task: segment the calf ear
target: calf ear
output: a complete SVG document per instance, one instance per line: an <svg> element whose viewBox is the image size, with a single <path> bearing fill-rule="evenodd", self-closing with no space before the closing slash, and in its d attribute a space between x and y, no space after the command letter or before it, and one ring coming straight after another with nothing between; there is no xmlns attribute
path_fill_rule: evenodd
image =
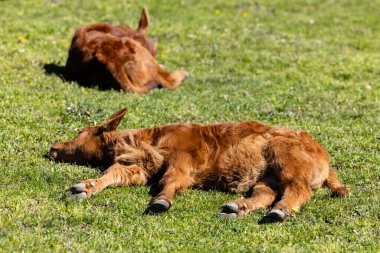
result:
<svg viewBox="0 0 380 253"><path fill-rule="evenodd" d="M147 29L149 24L149 17L148 10L145 8L143 8L140 19L138 29L136 30L146 32Z"/></svg>
<svg viewBox="0 0 380 253"><path fill-rule="evenodd" d="M126 107L116 112L110 116L102 126L102 129L105 131L111 131L116 130L121 121L124 117L128 110L128 108Z"/></svg>

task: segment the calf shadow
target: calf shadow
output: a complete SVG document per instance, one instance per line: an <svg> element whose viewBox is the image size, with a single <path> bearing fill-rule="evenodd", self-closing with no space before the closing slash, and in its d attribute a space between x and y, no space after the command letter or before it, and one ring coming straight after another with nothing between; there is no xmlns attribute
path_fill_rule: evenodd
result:
<svg viewBox="0 0 380 253"><path fill-rule="evenodd" d="M44 70L46 75L51 76L56 76L60 78L64 82L74 82L83 87L90 88L96 88L103 91L106 90L117 90L118 84L110 72L106 70L106 68L97 62L93 62L89 65L88 69L84 69L83 78L76 78L69 75L68 74L64 65L60 65L53 62L54 63L48 63L43 65Z"/></svg>
<svg viewBox="0 0 380 253"><path fill-rule="evenodd" d="M149 180L146 186L150 187L149 188L149 194L152 198L152 199L156 196L162 191L163 187L159 182L166 170L166 164L164 164L156 174L151 178ZM265 216L257 221L259 225L273 224L279 222L278 220ZM91 168L100 172L104 172L109 166L96 166L88 164L86 165ZM150 210L150 203L142 213L142 215L159 215L165 212L152 213ZM68 188L58 199L60 201L67 201L68 196ZM42 156L46 159L53 160L48 152ZM252 190L251 190L244 194L244 197L250 197L252 194ZM282 198L278 195L273 203L270 208L272 208L274 204ZM216 190L220 192L229 192L224 190L216 189L207 189L203 191ZM213 216L218 217L218 213ZM85 164L81 166L86 166ZM62 163L57 161L55 162Z"/></svg>
<svg viewBox="0 0 380 253"><path fill-rule="evenodd" d="M93 61L88 62L83 66L75 71L75 74L69 74L65 66L54 63L48 63L43 65L44 71L45 69L45 74L49 76L53 75L57 76L64 82L74 82L83 87L90 88L95 88L102 91L111 90L122 90L121 85L114 77L104 64L96 60L91 60ZM143 85L151 89L156 88L160 89L164 87L159 82L151 81Z"/></svg>
<svg viewBox="0 0 380 253"><path fill-rule="evenodd" d="M65 67L66 66L55 64L57 63L47 63L49 64L44 64L43 67L45 71L45 74L49 76L54 75L59 77L62 81L67 82L69 81L66 74Z"/></svg>

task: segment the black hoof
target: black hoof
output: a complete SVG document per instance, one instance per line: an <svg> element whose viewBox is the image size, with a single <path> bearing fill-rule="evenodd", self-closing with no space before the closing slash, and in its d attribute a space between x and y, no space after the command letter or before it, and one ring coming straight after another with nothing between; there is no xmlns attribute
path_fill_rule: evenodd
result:
<svg viewBox="0 0 380 253"><path fill-rule="evenodd" d="M217 216L222 219L229 218L237 218L237 214L235 213L224 213L222 212L217 215Z"/></svg>
<svg viewBox="0 0 380 253"><path fill-rule="evenodd" d="M85 199L87 198L87 194L83 191L85 191L85 184L83 183L79 183L71 186L67 191L67 195L69 198L76 199L80 200Z"/></svg>
<svg viewBox="0 0 380 253"><path fill-rule="evenodd" d="M72 199L80 200L87 199L87 194L84 192L79 193L77 194L73 194L73 193L68 191L67 194L68 197Z"/></svg>
<svg viewBox="0 0 380 253"><path fill-rule="evenodd" d="M228 202L230 203L227 203L220 207L221 211L221 213L225 213L229 214L233 213L237 214L239 210L239 208L237 204L232 202Z"/></svg>
<svg viewBox="0 0 380 253"><path fill-rule="evenodd" d="M161 214L167 211L170 207L170 203L165 200L159 199L160 200L156 200L151 203L148 208L148 214Z"/></svg>
<svg viewBox="0 0 380 253"><path fill-rule="evenodd" d="M77 183L79 184L75 184L70 187L69 191L70 191L75 194L75 193L79 193L84 192L85 188L85 184L83 183Z"/></svg>
<svg viewBox="0 0 380 253"><path fill-rule="evenodd" d="M278 209L273 209L271 210L265 214L263 218L262 223L274 223L281 222L285 221L288 217L287 213L282 210Z"/></svg>

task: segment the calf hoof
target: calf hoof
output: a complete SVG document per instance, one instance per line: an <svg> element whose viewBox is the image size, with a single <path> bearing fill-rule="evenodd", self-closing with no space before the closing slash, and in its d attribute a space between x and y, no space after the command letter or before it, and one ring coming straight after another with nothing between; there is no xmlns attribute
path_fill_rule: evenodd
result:
<svg viewBox="0 0 380 253"><path fill-rule="evenodd" d="M239 208L237 204L232 202L229 202L220 207L221 211L221 213L224 213L229 214L233 213L237 214L239 210Z"/></svg>
<svg viewBox="0 0 380 253"><path fill-rule="evenodd" d="M87 197L87 195L85 191L86 187L84 183L79 183L71 186L67 191L68 198L69 197L73 199L77 199L81 200L82 199L86 199Z"/></svg>
<svg viewBox="0 0 380 253"><path fill-rule="evenodd" d="M70 190L75 193L76 192L82 192L84 191L86 187L85 183L77 183L79 184L75 184L71 186L69 190Z"/></svg>
<svg viewBox="0 0 380 253"><path fill-rule="evenodd" d="M218 214L217 217L218 217L222 219L229 218L237 218L237 213L224 213L222 212Z"/></svg>
<svg viewBox="0 0 380 253"><path fill-rule="evenodd" d="M184 79L182 80L185 80L189 78L190 74L189 73L185 71L184 74Z"/></svg>
<svg viewBox="0 0 380 253"><path fill-rule="evenodd" d="M159 200L155 200L149 205L148 210L148 214L161 214L167 211L170 207L170 203L165 200L161 199L157 199Z"/></svg>
<svg viewBox="0 0 380 253"><path fill-rule="evenodd" d="M226 218L236 218L238 215L239 208L237 204L232 202L229 202L220 207L221 211L218 215L218 217L223 219Z"/></svg>
<svg viewBox="0 0 380 253"><path fill-rule="evenodd" d="M70 198L80 200L85 199L87 198L87 194L84 192L76 194L73 194L69 192L68 195Z"/></svg>
<svg viewBox="0 0 380 253"><path fill-rule="evenodd" d="M280 209L272 209L264 215L263 219L263 223L273 223L282 222L286 220L289 216L288 212L285 211Z"/></svg>

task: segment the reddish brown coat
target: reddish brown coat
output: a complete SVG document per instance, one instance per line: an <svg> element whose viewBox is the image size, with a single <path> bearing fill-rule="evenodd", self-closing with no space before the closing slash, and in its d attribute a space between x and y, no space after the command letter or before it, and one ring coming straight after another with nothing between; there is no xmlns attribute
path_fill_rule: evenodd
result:
<svg viewBox="0 0 380 253"><path fill-rule="evenodd" d="M77 191L76 186L70 190L75 194L85 193L86 198L108 186L144 185L156 179L161 189L152 201L150 208L154 213L158 207L164 211L172 205L175 194L190 187L194 187L242 193L250 193L247 198L236 200L223 206L221 211L228 214L244 215L258 208L273 206L271 215L282 220L288 217L303 204L310 200L313 190L326 185L337 196L344 196L348 192L340 183L330 165L327 152L308 133L280 127L270 127L257 121L213 124L176 124L147 129L139 129L123 131L116 130L127 110L123 109L110 117L106 123L100 126L84 128L76 138L70 141L53 145L50 152L54 159L83 164L87 163L110 166L105 172L103 177L84 181L82 190Z"/></svg>
<svg viewBox="0 0 380 253"><path fill-rule="evenodd" d="M110 88L121 89L125 91L140 93L145 93L156 87L162 86L171 89L175 88L188 76L187 72L178 70L173 72L168 72L161 66L157 62L155 58L156 54L156 46L152 40L147 36L147 30L149 23L149 17L146 9L143 9L137 31L125 26L114 26L106 24L92 24L77 29L72 40L66 65L66 75L69 80L73 80L85 86L90 86L97 85L103 89Z"/></svg>

